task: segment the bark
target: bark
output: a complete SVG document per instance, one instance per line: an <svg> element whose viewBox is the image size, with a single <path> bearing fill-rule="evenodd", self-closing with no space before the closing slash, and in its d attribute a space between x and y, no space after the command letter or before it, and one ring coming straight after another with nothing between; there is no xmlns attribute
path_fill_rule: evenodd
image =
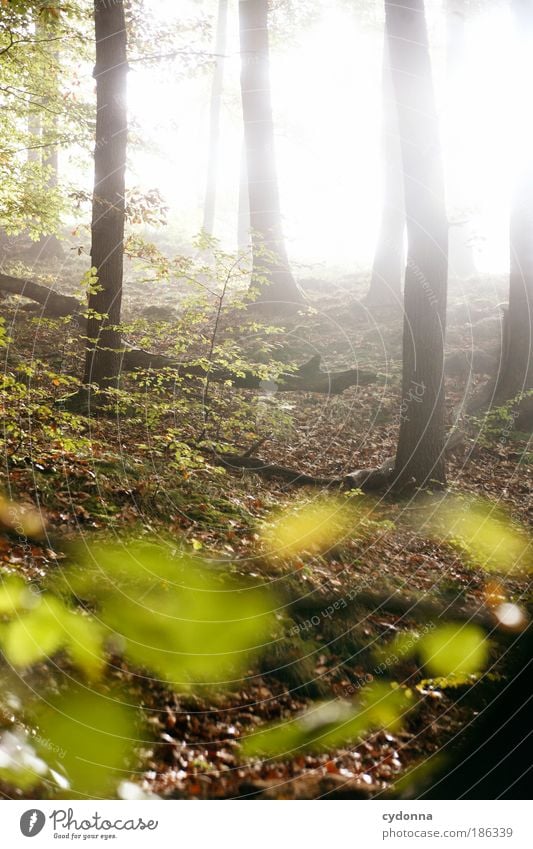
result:
<svg viewBox="0 0 533 849"><path fill-rule="evenodd" d="M126 80L127 74L126 37L123 0L94 0L96 51L95 77L97 104L95 154L95 171L92 222L91 264L97 269L98 285L89 295L89 314L84 383L97 384L103 387L116 385L119 376L121 339L119 328L122 295L126 152L127 144Z"/></svg>
<svg viewBox="0 0 533 849"><path fill-rule="evenodd" d="M28 126L29 144L27 152L27 161L31 163L36 163L41 164L42 160L42 149L40 145L42 144L42 115L40 102L33 96L28 117ZM42 36L43 25L38 10L34 15L35 40L39 40Z"/></svg>
<svg viewBox="0 0 533 849"><path fill-rule="evenodd" d="M279 479L293 485L341 488L347 490L360 489L366 492L383 490L390 483L394 462L390 457L381 466L371 469L361 469L340 477L322 476L314 476L293 468L269 463L262 458L245 455L227 454L215 454L215 459L226 468L236 470L244 470L252 472L268 479Z"/></svg>
<svg viewBox="0 0 533 849"><path fill-rule="evenodd" d="M466 56L465 15L463 0L446 0L446 25L447 107L446 112L449 128L453 129L453 136L448 130L448 152L447 171L448 185L452 184L452 195L458 194L455 203L464 208L465 202L462 196L462 168L457 169L457 164L464 160L464 123L458 95L463 85L463 70ZM473 246L471 240L471 229L469 221L457 221L449 225L449 268L450 278L467 279L476 273Z"/></svg>
<svg viewBox="0 0 533 849"><path fill-rule="evenodd" d="M248 187L248 181L246 157L246 148L243 139L239 185L238 210L238 221L237 242L239 255L248 251L250 243L250 211Z"/></svg>
<svg viewBox="0 0 533 849"><path fill-rule="evenodd" d="M32 162L39 163L41 159L41 149L39 146L41 143L41 118L40 111L38 111L33 107L28 116L28 132L30 139L27 154L27 158L28 162Z"/></svg>
<svg viewBox="0 0 533 849"><path fill-rule="evenodd" d="M50 175L48 179L48 185L54 192L57 188L59 183L59 149L56 143L43 148L43 166L50 169ZM61 242L53 232L50 236L42 236L39 242L39 258L44 259L61 259L65 254ZM52 76L53 90L56 96L59 92L59 54L57 50L51 50L49 72ZM47 130L54 140L58 138L58 116L54 111L43 124L43 135ZM43 26L44 32L50 38L54 33L54 29L49 26Z"/></svg>
<svg viewBox="0 0 533 849"><path fill-rule="evenodd" d="M513 142L514 182L511 203L510 232L510 278L506 336L507 341L503 364L495 394L498 403L523 395L533 387L533 368L531 354L533 335L533 161L531 154L533 147L533 129L529 93L533 39L533 6L524 0L513 0L512 6L516 32L516 70L515 83L517 90L516 102L520 104L520 111L514 114Z"/></svg>
<svg viewBox="0 0 533 849"><path fill-rule="evenodd" d="M228 8L228 0L219 0L217 30L215 46L216 58L212 87L210 110L209 143L209 151L204 209L203 230L210 235L214 235L214 227L217 191L219 141L220 131L220 125L226 44Z"/></svg>
<svg viewBox="0 0 533 849"><path fill-rule="evenodd" d="M51 317L77 316L83 312L83 306L76 298L60 294L45 286L28 279L18 278L4 274L0 274L0 290L6 293L24 296L42 305L42 314Z"/></svg>
<svg viewBox="0 0 533 849"><path fill-rule="evenodd" d="M290 270L286 247L283 235L277 171L275 157L274 130L270 84L268 18L268 0L239 0L241 65L241 90L246 150L250 215L253 259L252 290L257 291L257 300L272 304L276 303L280 309L301 303L302 296Z"/></svg>
<svg viewBox="0 0 533 849"><path fill-rule="evenodd" d="M48 185L53 192L57 189L59 180L59 153L57 144L53 144L43 148L43 166L51 171L48 180ZM39 242L39 258L44 259L60 258L64 257L64 251L57 235L42 236ZM59 94L59 54L57 49L51 49L50 62L48 71L52 78L52 87L55 95ZM47 129L55 140L58 136L58 115L54 112L43 125L43 136ZM53 23L49 25L43 25L43 35L48 38L54 35Z"/></svg>
<svg viewBox="0 0 533 849"><path fill-rule="evenodd" d="M445 209L443 173L423 0L404 0L401 5L391 0L385 0L390 52L401 139L408 240L408 255L404 299L403 362L401 418L395 468L396 483L401 487L410 483L421 486L434 482L445 484L444 381L444 342L447 286L447 256L448 228Z"/></svg>
<svg viewBox="0 0 533 849"><path fill-rule="evenodd" d="M382 144L384 163L384 182L382 215L374 259L370 285L366 300L369 305L399 305L401 301L401 290L405 267L405 215L402 170L402 161L396 100L394 94L387 33L385 32L383 55L383 117Z"/></svg>
<svg viewBox="0 0 533 849"><path fill-rule="evenodd" d="M57 132L57 116L43 112L48 105L48 97L39 102L34 97L28 119L28 131L30 138L27 154L28 162L36 163L42 167L50 168L50 176L48 182L49 188L56 189L58 182L58 153L57 146L48 146L47 137L47 132L50 128L55 136ZM23 252L26 258L38 259L60 258L65 255L57 235L40 236L37 242L32 242L29 248ZM50 63L46 69L46 73L50 81L50 89L56 93L58 88L58 51L54 48L50 53ZM46 41L53 32L52 25L44 22L40 10L35 15L35 35L36 41Z"/></svg>

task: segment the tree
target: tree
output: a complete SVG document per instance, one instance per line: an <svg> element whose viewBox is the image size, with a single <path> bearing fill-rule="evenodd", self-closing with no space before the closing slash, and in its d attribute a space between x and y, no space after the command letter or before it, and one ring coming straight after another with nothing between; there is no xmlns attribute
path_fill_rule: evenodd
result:
<svg viewBox="0 0 533 849"><path fill-rule="evenodd" d="M270 85L268 15L268 0L239 0L241 64L241 90L245 138L253 261L252 288L258 292L258 301L288 305L302 302L302 296L289 267L287 252L283 235L275 154L273 118Z"/></svg>
<svg viewBox="0 0 533 849"><path fill-rule="evenodd" d="M464 67L467 50L465 29L468 4L463 0L446 0L446 56L447 100L446 115L448 127L447 136L447 188L455 203L464 208L464 183L463 172L465 156L463 109L464 99L461 95L464 84ZM449 233L449 278L467 279L476 273L470 223L461 212L450 224Z"/></svg>
<svg viewBox="0 0 533 849"><path fill-rule="evenodd" d="M527 0L513 0L512 7L516 32L514 81L517 105L514 116L513 141L514 181L511 203L510 232L510 269L509 304L504 335L504 349L502 353L502 365L495 392L498 402L522 396L533 387L533 366L531 356L531 349L533 338L533 179L533 125L530 110L527 106L532 67L533 31L533 9Z"/></svg>
<svg viewBox="0 0 533 849"><path fill-rule="evenodd" d="M203 228L206 233L213 236L216 202L218 167L218 152L220 129L220 119L224 73L228 8L228 0L219 0L217 30L215 46L216 58L212 86L210 110L209 152L204 209L204 217Z"/></svg>
<svg viewBox="0 0 533 849"><path fill-rule="evenodd" d="M66 15L54 3L46 4L29 0L0 5L0 99L3 107L0 111L0 136L3 140L3 155L0 159L0 239L8 241L19 235L37 241L41 235L53 233L57 230L62 199L59 192L49 183L49 169L43 167L42 152L52 139L51 116L61 116L61 134L55 134L54 144L67 143L74 136L79 137L84 134L80 124L80 109L66 91L58 92L55 52L61 42L61 51L68 61L76 53L78 63L85 52L78 28L81 17L72 3L71 15ZM13 243L13 254L17 254L17 246ZM54 27L53 37L48 31Z"/></svg>
<svg viewBox="0 0 533 849"><path fill-rule="evenodd" d="M445 483L444 444L444 342L447 288L447 259L448 229L445 206L444 183L424 5L424 0L385 0L386 20L401 142L408 241L408 254L404 298L403 367L400 427L394 474L396 484L401 486L412 482L420 486L434 482Z"/></svg>
<svg viewBox="0 0 533 849"><path fill-rule="evenodd" d="M37 15L35 25L36 43L42 43L42 49L47 61L47 70L49 93L37 108L31 110L29 117L29 134L34 141L28 152L28 159L41 165L46 175L47 186L52 194L57 193L58 185L59 161L57 140L58 134L58 122L57 101L60 95L59 85L60 65L59 51L57 45L58 17L49 14L47 18L43 18L43 12L41 8ZM60 258L65 255L57 235L42 235L29 254L41 259ZM56 7L50 7L51 11Z"/></svg>
<svg viewBox="0 0 533 849"><path fill-rule="evenodd" d="M385 29L384 37L382 82L383 112L382 143L384 163L383 203L381 220L374 258L370 285L366 300L369 305L398 305L401 301L401 290L405 267L405 219L402 163L396 102L394 94L387 33Z"/></svg>
<svg viewBox="0 0 533 849"><path fill-rule="evenodd" d="M91 234L91 261L99 280L89 293L89 311L84 382L105 387L116 385L119 376L121 339L118 325L120 321L123 277L123 252L125 205L125 178L127 139L126 79L127 71L126 35L123 0L94 0L94 12L96 51L95 77L97 106L95 146L95 168Z"/></svg>
<svg viewBox="0 0 533 849"><path fill-rule="evenodd" d="M243 140L241 156L239 183L238 208L238 215L237 238L238 252L243 253L248 249L250 237L250 220L249 199L246 158L246 148Z"/></svg>

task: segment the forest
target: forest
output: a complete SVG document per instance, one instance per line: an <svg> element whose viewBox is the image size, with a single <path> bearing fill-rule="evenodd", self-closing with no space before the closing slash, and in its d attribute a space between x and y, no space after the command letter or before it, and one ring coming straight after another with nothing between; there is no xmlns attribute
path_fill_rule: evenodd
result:
<svg viewBox="0 0 533 849"><path fill-rule="evenodd" d="M533 151L533 2L522 0L0 0L0 387L2 458L0 474L0 793L3 800L525 800L531 788L532 613L531 476L533 417Z"/></svg>

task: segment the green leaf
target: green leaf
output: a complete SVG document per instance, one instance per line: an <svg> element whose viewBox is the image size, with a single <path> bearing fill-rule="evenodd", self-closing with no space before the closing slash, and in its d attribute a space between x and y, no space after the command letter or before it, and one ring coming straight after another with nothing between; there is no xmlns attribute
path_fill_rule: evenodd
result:
<svg viewBox="0 0 533 849"><path fill-rule="evenodd" d="M480 672L485 666L488 655L488 643L482 629L473 625L462 625L450 623L439 628L423 637L419 644L419 650L425 666L433 676L463 676Z"/></svg>
<svg viewBox="0 0 533 849"><path fill-rule="evenodd" d="M447 539L463 548L478 565L490 571L494 570L508 573L531 568L531 549L529 537L522 528L500 509L490 502L479 499L467 500L446 496L440 504L430 506L428 513L428 521L432 530L444 534Z"/></svg>
<svg viewBox="0 0 533 849"><path fill-rule="evenodd" d="M33 606L38 601L38 597L34 594L25 581L21 578L13 576L4 580L0 586L0 615L12 615L18 611L27 609Z"/></svg>
<svg viewBox="0 0 533 849"><path fill-rule="evenodd" d="M6 658L16 667L25 667L51 656L60 648L63 642L63 630L60 618L63 611L62 604L52 597L42 597L37 607L8 625L5 630L3 641Z"/></svg>
<svg viewBox="0 0 533 849"><path fill-rule="evenodd" d="M403 711L410 708L412 696L411 692L385 685L372 685L362 691L359 704L355 706L350 702L338 700L317 704L300 716L287 722L273 725L255 732L245 740L242 753L246 756L268 755L273 756L291 756L295 750L314 751L327 751L344 745L373 729L397 729L400 724Z"/></svg>
<svg viewBox="0 0 533 849"><path fill-rule="evenodd" d="M186 686L201 682L220 683L229 677L236 680L272 632L272 601L266 593L235 583L229 584L221 575L213 575L191 558L170 556L167 550L159 546L136 543L126 548L112 545L92 547L92 565L86 562L80 569L65 572L62 585L97 606L99 619L107 628L114 644L135 664L150 669L169 682Z"/></svg>
<svg viewBox="0 0 533 849"><path fill-rule="evenodd" d="M97 677L103 666L103 645L104 631L100 625L88 617L68 609L59 599L48 594L38 598L36 606L24 615L5 625L0 637L6 657L15 667L26 667L50 657L63 648L67 649L73 661L91 678Z"/></svg>
<svg viewBox="0 0 533 849"><path fill-rule="evenodd" d="M44 758L52 751L61 752L61 765L70 783L72 795L109 798L119 781L131 770L131 755L138 741L136 710L128 705L121 692L112 690L104 694L75 685L68 693L47 700L39 705L32 717L39 730L39 739L42 743L42 754Z"/></svg>

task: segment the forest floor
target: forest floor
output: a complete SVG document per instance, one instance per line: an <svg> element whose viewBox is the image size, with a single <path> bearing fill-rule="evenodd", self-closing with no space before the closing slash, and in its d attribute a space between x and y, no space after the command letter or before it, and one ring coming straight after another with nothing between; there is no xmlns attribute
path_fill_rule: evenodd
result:
<svg viewBox="0 0 533 849"><path fill-rule="evenodd" d="M222 472L210 456L180 465L150 419L126 412L114 418L61 417L51 403L66 390L52 373L39 366L28 380L35 391L6 400L5 452L0 487L12 500L37 506L46 519L47 538L28 547L7 532L0 536L1 572L22 574L36 584L68 558L69 545L90 545L93 539L144 535L197 552L212 568L227 568L268 585L299 607L286 638L272 647L239 686L224 692L177 693L127 667L115 672L138 696L153 728L155 744L141 755L133 780L164 798L341 798L345 794L378 797L457 737L486 697L476 682L430 682L416 657L401 658L395 679L416 691L420 704L398 732L378 732L343 748L320 754L292 753L285 758L242 758L241 741L261 724L294 716L317 698L352 698L362 678L386 676L374 653L375 645L386 645L395 635L422 627L413 614L341 604L333 616L325 612L332 598L342 600L369 591L386 598L408 596L428 599L446 610L452 604L468 613L488 609L491 594L512 602L529 601L526 578L499 575L488 584L487 573L468 562L453 545L434 538L416 519L417 504L410 498L363 498L369 517L365 535L346 535L325 553L271 558L262 549L259 529L273 511L321 493L247 472ZM376 466L394 454L401 368L401 318L392 310L365 310L343 280L327 293L309 283L314 313L293 319L279 335L284 344L275 356L297 365L320 353L324 368L335 370L356 366L377 372L377 382L350 388L337 397L310 393L259 394L224 388L213 401L213 420L228 413L228 392L245 400L246 411L229 430L221 428L227 448L243 453L261 439L260 457L317 476L342 476L356 469ZM463 439L449 458L449 491L481 496L503 506L514 519L528 526L532 518L530 449L527 435L514 433L505 417L477 420L462 416ZM451 299L448 347L456 355L446 389L450 425L464 398L487 380L487 374L472 374L468 361L474 348L498 358L500 283L483 281L465 303L458 289ZM57 369L59 357L70 357L66 371L78 369L80 352L62 324L40 321L12 298L2 304L10 338L5 369L10 374L39 359ZM175 414L167 412L165 427L197 453L194 425L180 421L179 400ZM61 659L48 669L51 677L61 674Z"/></svg>

